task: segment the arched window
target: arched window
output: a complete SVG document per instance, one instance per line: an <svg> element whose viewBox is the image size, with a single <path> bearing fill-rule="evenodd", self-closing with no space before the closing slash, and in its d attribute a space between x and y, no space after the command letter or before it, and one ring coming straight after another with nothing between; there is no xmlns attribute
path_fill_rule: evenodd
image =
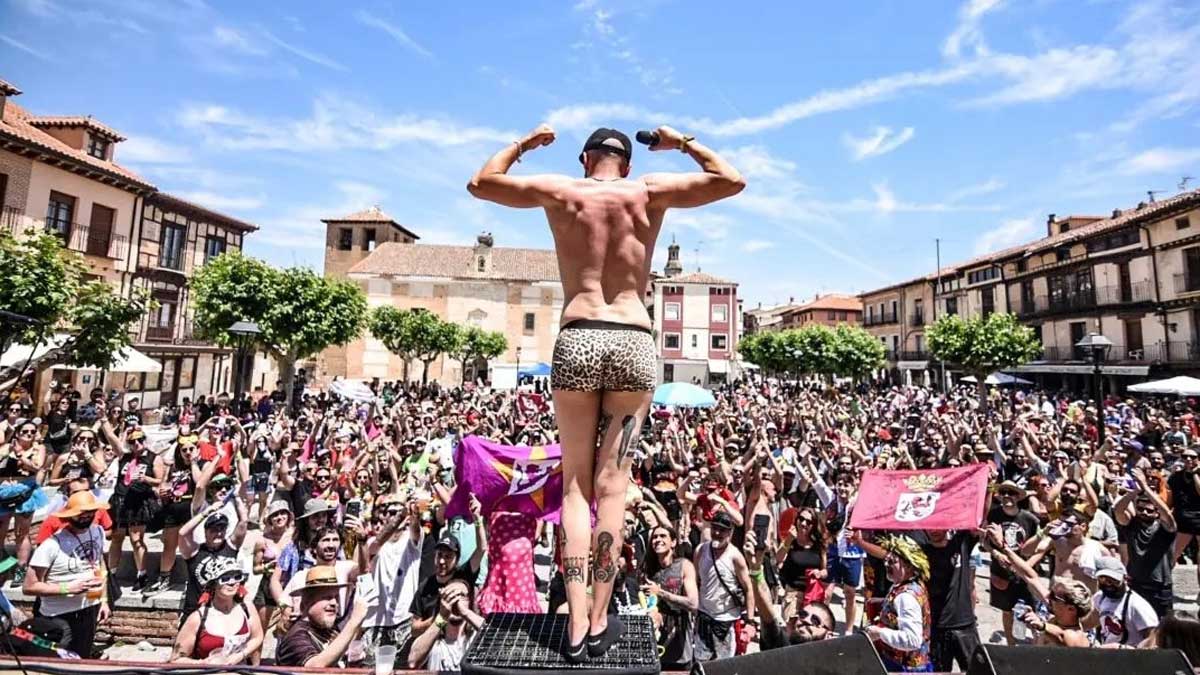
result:
<svg viewBox="0 0 1200 675"><path fill-rule="evenodd" d="M477 260L477 269L480 273L486 271L486 262L484 257L480 256Z"/></svg>

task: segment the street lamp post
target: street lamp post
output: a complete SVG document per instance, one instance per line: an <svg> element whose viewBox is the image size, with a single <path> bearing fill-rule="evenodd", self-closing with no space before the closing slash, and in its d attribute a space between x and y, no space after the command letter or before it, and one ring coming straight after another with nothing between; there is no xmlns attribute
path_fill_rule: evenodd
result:
<svg viewBox="0 0 1200 675"><path fill-rule="evenodd" d="M1105 443L1106 432L1101 367L1114 343L1100 333L1089 333L1075 345L1078 349L1085 350L1093 364L1093 395L1097 403L1098 425L1098 440L1101 445Z"/></svg>
<svg viewBox="0 0 1200 675"><path fill-rule="evenodd" d="M243 391L245 362L248 351L261 332L257 323L248 321L237 321L228 328L227 332L233 336L235 347L234 380L234 401L233 406L234 414L241 418L241 398Z"/></svg>

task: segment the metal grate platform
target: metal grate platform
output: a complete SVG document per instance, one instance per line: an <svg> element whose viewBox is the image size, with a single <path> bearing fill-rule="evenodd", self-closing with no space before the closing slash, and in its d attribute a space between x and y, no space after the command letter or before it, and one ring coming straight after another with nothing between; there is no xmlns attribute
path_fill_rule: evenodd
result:
<svg viewBox="0 0 1200 675"><path fill-rule="evenodd" d="M462 661L462 672L466 675L493 675L513 670L546 670L567 671L579 674L595 671L653 674L660 672L660 662L652 625L648 616L621 616L627 629L619 641L603 657L576 664L569 663L563 655L567 648L567 616L560 614L529 614L497 613L489 616L482 630L471 643Z"/></svg>

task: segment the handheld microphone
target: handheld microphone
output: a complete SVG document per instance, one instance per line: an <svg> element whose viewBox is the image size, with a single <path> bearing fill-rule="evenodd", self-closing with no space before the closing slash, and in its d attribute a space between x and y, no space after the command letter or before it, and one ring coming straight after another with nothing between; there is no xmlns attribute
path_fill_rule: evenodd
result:
<svg viewBox="0 0 1200 675"><path fill-rule="evenodd" d="M652 148L656 146L660 141L660 137L657 131L641 130L637 131L635 136L637 141Z"/></svg>

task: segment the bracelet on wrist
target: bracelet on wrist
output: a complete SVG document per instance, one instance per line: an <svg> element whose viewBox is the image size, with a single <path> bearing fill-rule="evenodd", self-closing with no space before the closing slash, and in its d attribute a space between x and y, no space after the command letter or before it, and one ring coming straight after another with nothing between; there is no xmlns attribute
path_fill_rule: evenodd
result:
<svg viewBox="0 0 1200 675"><path fill-rule="evenodd" d="M69 594L68 591L68 585L64 582L60 582L58 585L58 589L59 595L65 596Z"/></svg>
<svg viewBox="0 0 1200 675"><path fill-rule="evenodd" d="M521 158L525 150L523 146L523 141L518 140L513 142L517 145L517 155L515 161L520 164Z"/></svg>

